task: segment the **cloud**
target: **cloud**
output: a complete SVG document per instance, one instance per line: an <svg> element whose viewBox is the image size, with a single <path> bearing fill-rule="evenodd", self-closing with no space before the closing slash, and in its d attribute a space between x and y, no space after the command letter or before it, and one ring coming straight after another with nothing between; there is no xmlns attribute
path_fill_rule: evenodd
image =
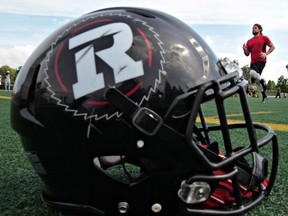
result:
<svg viewBox="0 0 288 216"><path fill-rule="evenodd" d="M35 46L28 45L26 46L17 46L10 48L0 48L0 66L7 65L13 68L17 68L18 66L22 66L23 64L36 48Z"/></svg>
<svg viewBox="0 0 288 216"><path fill-rule="evenodd" d="M12 0L1 4L0 12L22 14L58 16L77 17L89 12L109 7L115 7L126 6L152 8L168 13L177 17L189 24L197 23L202 24L249 24L257 22L264 23L271 28L284 28L288 29L288 25L287 0L277 0L277 2L268 0L243 0L239 1L223 0L219 3L214 0L193 1L192 5L190 0L161 0L157 1L147 0L111 0L107 1L93 0L73 0L63 0L59 1L53 0L48 1L22 0Z"/></svg>
<svg viewBox="0 0 288 216"><path fill-rule="evenodd" d="M265 80L273 80L276 84L277 82L277 81L280 76L284 76L284 77L288 78L288 74L286 69L287 61L279 60L281 61L275 62L271 61L267 62L267 63L264 70L263 71L263 77L267 79Z"/></svg>
<svg viewBox="0 0 288 216"><path fill-rule="evenodd" d="M189 22L196 20L200 22L219 23L223 24L226 23L246 23L250 19L268 20L272 17L278 17L278 23L286 23L284 18L288 16L286 12L287 0L277 0L277 2L268 0L257 0L253 1L249 0L236 1L226 0L222 0L221 3L210 0L194 1L192 5L190 0L161 0L157 1L147 0L111 0L107 1L93 0L73 0L75 1L65 0L58 1L54 0L46 1L24 0L13 0L1 5L0 12L32 14L37 15L66 16L73 17L102 8L120 6L126 6L154 8L177 15Z"/></svg>
<svg viewBox="0 0 288 216"><path fill-rule="evenodd" d="M215 40L214 37L210 36L206 36L204 39L209 46L212 46L213 45Z"/></svg>

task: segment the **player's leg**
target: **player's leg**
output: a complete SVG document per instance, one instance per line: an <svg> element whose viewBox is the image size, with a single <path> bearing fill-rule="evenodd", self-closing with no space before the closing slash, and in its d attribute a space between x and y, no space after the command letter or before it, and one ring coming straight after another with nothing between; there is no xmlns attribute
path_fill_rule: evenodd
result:
<svg viewBox="0 0 288 216"><path fill-rule="evenodd" d="M262 102L265 103L265 102L268 98L266 94L266 82L261 76L261 74L264 68L266 63L264 62L256 62L256 63L251 65L250 75L251 77L251 81L254 81L257 85L259 89L262 94L263 97Z"/></svg>
<svg viewBox="0 0 288 216"><path fill-rule="evenodd" d="M256 70L251 69L250 72L251 80L252 80L256 83L259 88L259 89L261 92L264 91L264 87L261 83L261 81L262 79L260 74L255 71Z"/></svg>

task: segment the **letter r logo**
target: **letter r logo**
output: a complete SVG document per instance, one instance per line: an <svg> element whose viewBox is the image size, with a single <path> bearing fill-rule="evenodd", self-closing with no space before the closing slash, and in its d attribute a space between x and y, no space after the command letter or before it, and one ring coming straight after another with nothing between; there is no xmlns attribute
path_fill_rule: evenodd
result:
<svg viewBox="0 0 288 216"><path fill-rule="evenodd" d="M113 35L114 42L112 46L97 52L94 51L93 45L87 46L75 53L75 57L77 78L78 81L72 85L73 88L74 98L77 99L88 94L101 89L105 87L105 82L102 70L97 72L97 66L95 62L95 55L96 55L112 68L116 84L133 78L135 78L144 75L143 65L142 61L134 61L131 57L126 54L126 52L131 46L133 42L133 34L129 26L124 23L112 23L114 24L109 24L87 31L74 37L69 40L69 48L70 50L81 45L107 35Z"/></svg>

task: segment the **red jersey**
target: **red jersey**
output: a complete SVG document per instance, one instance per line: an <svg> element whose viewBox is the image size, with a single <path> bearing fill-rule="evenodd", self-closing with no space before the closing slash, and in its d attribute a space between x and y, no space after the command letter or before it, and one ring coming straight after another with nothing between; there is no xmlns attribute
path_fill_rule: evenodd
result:
<svg viewBox="0 0 288 216"><path fill-rule="evenodd" d="M259 61L266 62L266 58L261 58L260 55L261 52L265 52L266 54L266 46L270 44L271 43L270 39L266 36L262 35L257 35L259 36L254 37L247 41L247 47L251 54L251 64L255 64L254 63Z"/></svg>

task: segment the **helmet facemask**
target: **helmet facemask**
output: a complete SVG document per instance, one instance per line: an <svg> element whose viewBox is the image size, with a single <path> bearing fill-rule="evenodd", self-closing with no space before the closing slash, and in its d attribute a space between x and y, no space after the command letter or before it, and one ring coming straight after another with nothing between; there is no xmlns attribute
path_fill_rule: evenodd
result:
<svg viewBox="0 0 288 216"><path fill-rule="evenodd" d="M211 203L211 197L217 198L213 195L218 193L218 186L224 184L229 184L231 199L224 201L225 205L229 204L236 207L228 210L230 215L238 214L241 208L247 211L261 201L265 196L269 194L275 180L277 163L278 158L277 153L277 141L270 127L262 125L257 125L253 124L249 111L244 88L245 82L238 78L238 72L226 74L219 82L215 81L208 82L191 90L186 93L179 96L174 100L163 119L155 113L147 108L143 109L132 104L133 102L115 89L108 90L106 94L107 99L119 109L132 118L132 122L138 122L143 126L135 125L141 132L149 136L158 136L168 142L179 140L179 146L186 145L191 151L191 157L196 158L196 160L202 168L200 174L193 173L184 178L178 192L179 198L189 206L187 209L190 213L199 213L200 210L194 207L201 203L203 208L220 207L224 205ZM229 124L225 108L225 100L234 96L239 97L239 105L244 113L242 123ZM207 124L203 108L208 102L210 107L214 102L218 116L219 125L211 125ZM273 143L273 160L272 169L270 168L270 177L268 177L268 163L266 159L259 154L259 150L272 141ZM234 139L233 130L243 133L246 139L239 143ZM268 133L261 140L257 140L256 129ZM145 132L145 124L152 128L153 134ZM125 107L129 107L129 103L135 112L126 113ZM217 134L214 142L211 133ZM213 213L208 209L205 213L213 215ZM168 139L163 136L170 134ZM219 210L220 214L227 212ZM195 158L190 162L195 163ZM122 104L121 108L116 104ZM144 116L142 120L139 116ZM181 142L185 138L185 143Z"/></svg>

